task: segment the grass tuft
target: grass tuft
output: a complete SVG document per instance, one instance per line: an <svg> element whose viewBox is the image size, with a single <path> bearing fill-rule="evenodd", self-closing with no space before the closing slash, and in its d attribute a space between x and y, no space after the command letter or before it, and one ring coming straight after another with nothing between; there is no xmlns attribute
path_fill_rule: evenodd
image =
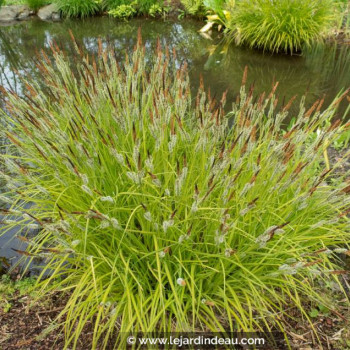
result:
<svg viewBox="0 0 350 350"><path fill-rule="evenodd" d="M62 313L65 317L66 348L74 347L83 328L89 321L94 323L94 347L107 345L117 327L121 332L137 331L246 330L269 329L272 324L284 329L281 319L288 319L288 307L296 308L305 319L310 319L301 300L314 301L333 310L318 290L318 286L330 280L340 284L343 272L340 257L349 252L349 185L345 180L349 174L333 176L347 155L328 170L323 161L324 148L340 135L345 127L338 124L326 126L343 96L322 112L320 100L307 112L302 104L292 128L282 135L291 101L278 111L274 87L270 94L255 99L252 91L245 88L245 75L239 98L228 115L224 113L225 95L217 102L200 87L197 95L192 98L185 64L180 67L175 55L158 47L153 59L147 59L140 39L133 53L120 66L112 48L102 49L102 42L97 57L88 55L77 45L75 63L72 67L63 53L53 46L53 59L44 56L39 66L45 81L44 87L28 80L24 99L9 91L6 95L8 115L2 113L7 125L1 132L9 139L11 152L1 157L9 172L1 174L7 182L7 191L0 199L8 203L7 216L2 223L4 231L20 224L27 232L28 254L32 259L42 257L47 262L41 276L40 293L43 297L52 289L60 288L72 293ZM39 230L37 235L30 235L30 230ZM317 136L310 141L310 135L317 131Z"/></svg>
<svg viewBox="0 0 350 350"><path fill-rule="evenodd" d="M101 11L101 5L99 1L93 0L53 0L58 6L59 10L67 17L87 17L96 14Z"/></svg>
<svg viewBox="0 0 350 350"><path fill-rule="evenodd" d="M49 3L48 0L26 0L27 5L32 9L32 10L37 11L42 7L48 4Z"/></svg>
<svg viewBox="0 0 350 350"><path fill-rule="evenodd" d="M237 2L232 14L232 24L227 26L234 28L234 37L237 42L247 45L253 48L257 48L273 52L296 52L301 50L304 45L310 46L315 41L320 40L333 23L335 16L335 6L331 0L312 0L308 1L300 0L242 0Z"/></svg>

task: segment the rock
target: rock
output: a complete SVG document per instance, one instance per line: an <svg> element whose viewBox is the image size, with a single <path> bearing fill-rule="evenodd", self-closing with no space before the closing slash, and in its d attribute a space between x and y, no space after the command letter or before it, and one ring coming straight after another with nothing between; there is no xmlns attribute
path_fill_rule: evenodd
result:
<svg viewBox="0 0 350 350"><path fill-rule="evenodd" d="M24 20L26 19L33 14L33 10L32 12L29 8L25 8L21 13L19 13L16 19L19 20Z"/></svg>
<svg viewBox="0 0 350 350"><path fill-rule="evenodd" d="M20 17L23 19L29 16L30 14L30 9L25 5L15 5L13 6L5 6L1 7L0 12L0 22L11 22L16 20Z"/></svg>
<svg viewBox="0 0 350 350"><path fill-rule="evenodd" d="M60 18L59 10L56 4L51 4L46 6L45 6L39 10L37 14L40 19L45 21L50 20L56 20Z"/></svg>
<svg viewBox="0 0 350 350"><path fill-rule="evenodd" d="M52 21L59 21L61 20L61 16L59 12L54 12L52 15Z"/></svg>
<svg viewBox="0 0 350 350"><path fill-rule="evenodd" d="M0 10L0 21L3 22L10 22L15 20L16 18L16 13L12 7L13 6L3 6Z"/></svg>

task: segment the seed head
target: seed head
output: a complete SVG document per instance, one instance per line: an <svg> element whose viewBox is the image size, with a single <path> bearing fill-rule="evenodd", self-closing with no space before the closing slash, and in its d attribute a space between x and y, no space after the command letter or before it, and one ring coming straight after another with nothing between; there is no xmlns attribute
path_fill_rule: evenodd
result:
<svg viewBox="0 0 350 350"><path fill-rule="evenodd" d="M91 196L93 196L93 192L92 191L88 186L84 185L82 185L81 188L82 190Z"/></svg>
<svg viewBox="0 0 350 350"><path fill-rule="evenodd" d="M177 280L177 284L183 287L186 285L186 281L182 278L178 278Z"/></svg>
<svg viewBox="0 0 350 350"><path fill-rule="evenodd" d="M100 227L103 228L101 229L108 228L110 226L110 222L107 220L103 220L101 223Z"/></svg>
<svg viewBox="0 0 350 350"><path fill-rule="evenodd" d="M88 176L85 174L81 174L81 177L84 185L88 185L89 181Z"/></svg>
<svg viewBox="0 0 350 350"><path fill-rule="evenodd" d="M104 196L106 197L102 197L100 198L101 202L107 202L114 203L114 199L110 196Z"/></svg>
<svg viewBox="0 0 350 350"><path fill-rule="evenodd" d="M151 222L152 220L152 216L150 212L148 211L144 214L144 218L148 221Z"/></svg>
<svg viewBox="0 0 350 350"><path fill-rule="evenodd" d="M75 240L71 242L71 246L75 247L75 246L79 245L81 241L79 240Z"/></svg>
<svg viewBox="0 0 350 350"><path fill-rule="evenodd" d="M163 227L163 231L166 232L167 232L168 228L172 227L174 224L174 220L166 220L165 222L164 220L162 227Z"/></svg>
<svg viewBox="0 0 350 350"><path fill-rule="evenodd" d="M114 228L118 230L122 230L122 229L121 225L120 225L118 220L115 218L111 218L111 220L110 220L113 227Z"/></svg>

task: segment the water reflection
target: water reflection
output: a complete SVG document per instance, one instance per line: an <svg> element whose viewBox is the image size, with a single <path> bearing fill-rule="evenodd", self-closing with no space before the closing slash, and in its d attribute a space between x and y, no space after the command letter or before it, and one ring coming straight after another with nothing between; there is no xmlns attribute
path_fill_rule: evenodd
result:
<svg viewBox="0 0 350 350"><path fill-rule="evenodd" d="M200 75L203 75L206 86L210 88L213 94L219 95L228 88L228 101L233 101L238 91L245 66L249 68L249 82L255 85L257 92L270 90L273 82L279 81L279 96L288 99L295 95L301 96L308 91L307 103L311 105L315 99L325 96L327 105L341 90L350 87L350 45L344 45L339 48L336 44L320 45L306 51L303 56L271 55L223 43L221 34L213 36L213 40L206 40L198 32L203 23L194 21L167 21L143 19L136 19L129 22L119 22L113 19L102 17L83 20L67 20L62 23L50 23L39 21L31 21L12 26L0 28L0 83L6 87L21 93L22 87L17 77L16 71L25 72L31 75L37 75L33 59L41 49L48 49L52 41L56 42L69 53L73 50L69 34L70 29L79 43L83 44L90 53L97 53L99 36L104 42L110 42L123 60L125 49L131 49L136 43L138 27L141 27L146 47L154 47L158 38L171 49L176 49L179 63L188 62L193 89L197 88ZM345 111L344 105L341 111Z"/></svg>

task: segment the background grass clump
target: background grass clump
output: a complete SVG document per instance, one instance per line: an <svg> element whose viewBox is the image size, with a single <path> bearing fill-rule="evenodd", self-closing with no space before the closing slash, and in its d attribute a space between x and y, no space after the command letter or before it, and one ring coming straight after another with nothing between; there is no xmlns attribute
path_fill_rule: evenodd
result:
<svg viewBox="0 0 350 350"><path fill-rule="evenodd" d="M308 1L300 0L239 0L236 4L232 13L231 23L227 26L233 30L233 35L236 41L254 48L257 48L273 52L291 52L300 51L304 45L308 45L322 38L325 33L329 30L334 21L336 8L333 1L329 0L312 0Z"/></svg>
<svg viewBox="0 0 350 350"><path fill-rule="evenodd" d="M302 104L292 128L282 136L282 127L288 115L289 103L279 110L274 91L257 99L243 87L229 114L225 114L225 96L216 102L201 87L197 95L192 98L186 67L179 65L175 55L158 48L152 60L148 60L140 40L133 53L126 56L124 65L117 62L113 48L100 49L96 56L89 56L76 45L77 57L70 64L63 53L54 48L51 60L45 53L39 66L45 81L44 88L28 80L24 99L9 91L6 95L8 115L2 113L8 126L2 132L10 141L10 153L1 157L11 175L3 173L8 189L0 198L9 203L3 231L22 224L24 230L39 230L38 235L28 235L28 252L33 258L44 257L46 265L41 276L41 296L56 288L71 292L64 311L67 349L73 347L87 322L94 323L94 346L106 346L117 328L123 332L136 331L247 330L270 329L272 324L285 330L282 318L287 320L290 308L296 309L306 319L310 318L303 306L303 300L334 309L318 290L318 286L330 280L339 284L342 277L341 256L349 252L349 183L345 181L349 173L333 177L344 160L340 158L333 168L327 169L323 164L323 153L327 144L338 137L345 128L337 123L325 127L341 98L321 113L322 101L318 101L307 112ZM318 130L317 137L310 142L310 134Z"/></svg>
<svg viewBox="0 0 350 350"><path fill-rule="evenodd" d="M99 13L101 9L101 1L97 0L53 0L57 5L62 14L67 17L87 17Z"/></svg>
<svg viewBox="0 0 350 350"><path fill-rule="evenodd" d="M26 0L26 2L29 7L35 11L39 10L42 7L48 4L50 2L47 0Z"/></svg>

